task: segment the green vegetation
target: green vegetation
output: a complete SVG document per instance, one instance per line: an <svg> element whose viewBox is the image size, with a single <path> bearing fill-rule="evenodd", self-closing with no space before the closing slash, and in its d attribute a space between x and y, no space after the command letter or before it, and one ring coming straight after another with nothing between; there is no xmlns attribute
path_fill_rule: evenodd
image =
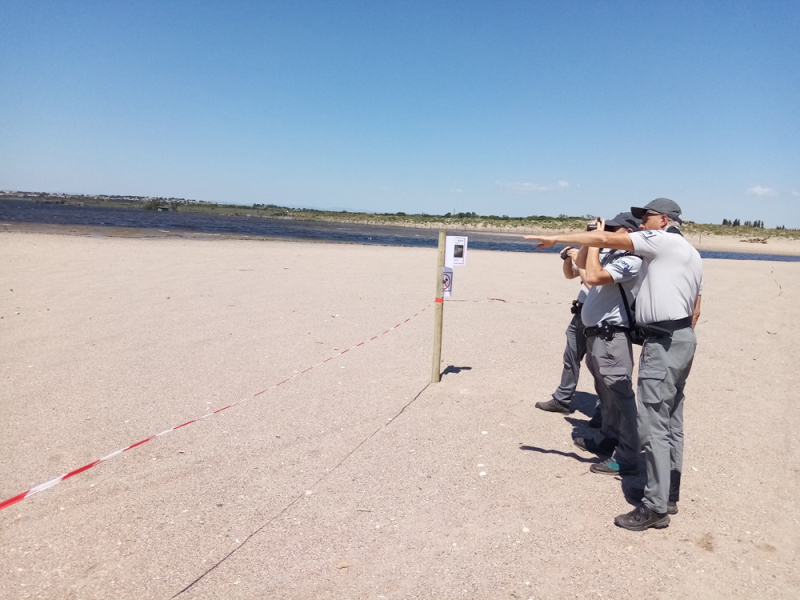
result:
<svg viewBox="0 0 800 600"><path fill-rule="evenodd" d="M544 215L533 215L526 217L510 217L506 215L479 215L474 212L447 213L443 215L392 213L361 213L288 208L272 204L254 204L250 207L236 204L220 204L176 198L121 196L98 196L55 194L28 192L0 192L0 198L75 205L108 206L136 209L163 210L258 218L278 218L299 220L356 223L423 228L434 228L443 227L490 232L541 233L548 231L583 230L591 215L577 216L560 215L556 217ZM774 229L766 229L762 220L746 221L741 224L739 219L724 219L722 224L700 224L689 221L684 222L683 229L689 235L703 234L747 238L771 238L800 239L800 230L780 226Z"/></svg>
<svg viewBox="0 0 800 600"><path fill-rule="evenodd" d="M764 224L763 221L757 220L755 221L745 221L744 224L745 227L764 228ZM722 225L725 226L737 227L741 225L740 219L731 220L723 219ZM785 229L785 225L777 228L780 229Z"/></svg>
<svg viewBox="0 0 800 600"><path fill-rule="evenodd" d="M713 224L699 224L687 221L682 226L683 231L690 235L711 235L735 237L743 239L757 238L762 239L776 238L787 239L800 239L800 229L788 229L784 226L779 226L773 229L768 229L763 226L763 221L745 221L744 224L739 224L739 218L721 225Z"/></svg>
<svg viewBox="0 0 800 600"><path fill-rule="evenodd" d="M161 208L161 204L160 200L154 199L149 200L145 201L142 208L145 210L157 210Z"/></svg>

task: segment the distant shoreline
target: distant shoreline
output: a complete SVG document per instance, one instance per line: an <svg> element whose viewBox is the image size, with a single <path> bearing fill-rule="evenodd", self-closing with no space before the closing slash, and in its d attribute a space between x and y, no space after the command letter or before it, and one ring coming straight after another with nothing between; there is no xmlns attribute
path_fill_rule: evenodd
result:
<svg viewBox="0 0 800 600"><path fill-rule="evenodd" d="M1 192L0 200L12 200L42 204L112 208L138 211L192 214L262 218L308 222L317 222L433 230L445 228L457 231L493 234L524 235L548 234L581 231L588 218L562 215L556 217L546 216L514 217L465 213L439 215L425 214L348 212L284 207L268 204L242 205L192 201L178 198L152 198L113 196L82 196L28 192ZM719 246L705 246L705 237L735 240L735 244L745 244L748 239L768 239L767 244L753 243L746 247L769 246L776 240L800 241L800 230L754 227L748 222L744 225L731 226L688 222L683 227L685 235L700 244L699 249L717 250ZM800 254L800 250L776 250L775 253ZM761 253L774 253L769 249L753 249L746 252ZM740 245L727 251L742 252Z"/></svg>
<svg viewBox="0 0 800 600"><path fill-rule="evenodd" d="M174 229L159 229L89 225L53 224L18 222L0 222L0 233L25 233L141 239L164 239L173 238L217 240L263 240L314 243L340 243L335 241L263 235L248 235L237 233L221 233L197 232ZM700 235L687 233L685 237L699 250L721 252L729 252L753 254L769 254L789 256L800 256L800 240L778 239L768 239L766 243L749 243L731 236ZM522 233L514 233L495 231L474 231L478 233L490 233L496 236L521 239ZM556 230L525 232L529 235L539 233L555 234ZM451 231L464 232L468 235L472 230L450 227ZM564 230L563 233L576 232L579 230ZM402 227L396 229L408 229Z"/></svg>

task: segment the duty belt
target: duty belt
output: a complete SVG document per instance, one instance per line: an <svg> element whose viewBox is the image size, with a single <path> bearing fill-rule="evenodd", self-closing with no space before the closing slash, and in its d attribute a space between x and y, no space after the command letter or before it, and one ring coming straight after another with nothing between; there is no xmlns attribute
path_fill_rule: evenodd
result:
<svg viewBox="0 0 800 600"><path fill-rule="evenodd" d="M601 337L602 339L611 340L616 332L624 332L626 333L630 331L629 329L621 326L609 324L605 322L601 322L599 325L586 327L584 329L584 334L586 338L593 336Z"/></svg>
<svg viewBox="0 0 800 600"><path fill-rule="evenodd" d="M578 300L573 300L572 302L571 313L574 314L580 315L582 310L583 304L583 303L576 301Z"/></svg>
<svg viewBox="0 0 800 600"><path fill-rule="evenodd" d="M638 324L637 328L643 332L646 337L660 336L671 337L674 331L684 329L692 326L692 315L682 319L642 324Z"/></svg>

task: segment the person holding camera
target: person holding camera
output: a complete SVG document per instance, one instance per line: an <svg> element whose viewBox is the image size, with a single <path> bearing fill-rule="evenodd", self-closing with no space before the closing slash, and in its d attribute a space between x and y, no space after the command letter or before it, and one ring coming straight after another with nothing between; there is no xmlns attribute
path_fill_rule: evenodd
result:
<svg viewBox="0 0 800 600"><path fill-rule="evenodd" d="M600 441L590 438L575 438L574 443L580 448L609 458L589 468L594 473L613 475L636 474L639 449L636 402L632 384L633 356L630 332L633 325L629 307L634 304L639 285L638 276L642 262L642 258L628 251L583 246L577 258L578 265L586 268L586 282L592 286L587 296L582 313L582 323L587 346L587 365L594 378L595 388L600 402L602 425L599 434ZM638 229L639 221L630 213L621 213L611 220L598 219L597 231L632 232Z"/></svg>
<svg viewBox="0 0 800 600"><path fill-rule="evenodd" d="M580 317L583 304L589 289L585 282L585 270L578 267L576 261L578 254L578 249L567 246L561 252L562 263L564 276L568 279L581 278L581 286L576 300L572 302L571 312L573 316L566 330L567 343L563 356L563 367L560 384L549 401L535 403L536 408L546 411L567 414L571 412L570 403L576 389L580 372L580 366L586 353L586 342Z"/></svg>
<svg viewBox="0 0 800 600"><path fill-rule="evenodd" d="M636 323L645 336L640 360L637 405L637 425L647 464L647 483L641 505L629 513L617 515L615 525L634 531L668 527L671 514L677 513L681 478L684 441L683 420L684 389L690 372L697 343L694 331L700 312L702 281L702 261L698 252L683 238L680 229L682 211L678 204L668 198L657 198L643 207L632 207L631 212L642 220L642 232L587 232L565 235L537 237L541 247L552 247L555 243L576 244L635 252L643 258L641 281L635 312Z"/></svg>

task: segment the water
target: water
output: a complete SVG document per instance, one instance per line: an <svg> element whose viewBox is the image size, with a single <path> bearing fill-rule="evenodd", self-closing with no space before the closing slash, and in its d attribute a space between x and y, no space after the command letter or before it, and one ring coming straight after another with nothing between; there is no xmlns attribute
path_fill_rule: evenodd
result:
<svg viewBox="0 0 800 600"><path fill-rule="evenodd" d="M228 234L363 244L421 247L437 247L439 230L407 228L362 224L337 223L205 214L175 211L152 211L111 207L62 205L0 199L0 222L119 227L193 232L197 233ZM559 252L558 248L536 250L531 243L508 236L469 230L470 248L497 251L551 253ZM800 262L800 256L707 251L700 250L702 258L795 262Z"/></svg>

